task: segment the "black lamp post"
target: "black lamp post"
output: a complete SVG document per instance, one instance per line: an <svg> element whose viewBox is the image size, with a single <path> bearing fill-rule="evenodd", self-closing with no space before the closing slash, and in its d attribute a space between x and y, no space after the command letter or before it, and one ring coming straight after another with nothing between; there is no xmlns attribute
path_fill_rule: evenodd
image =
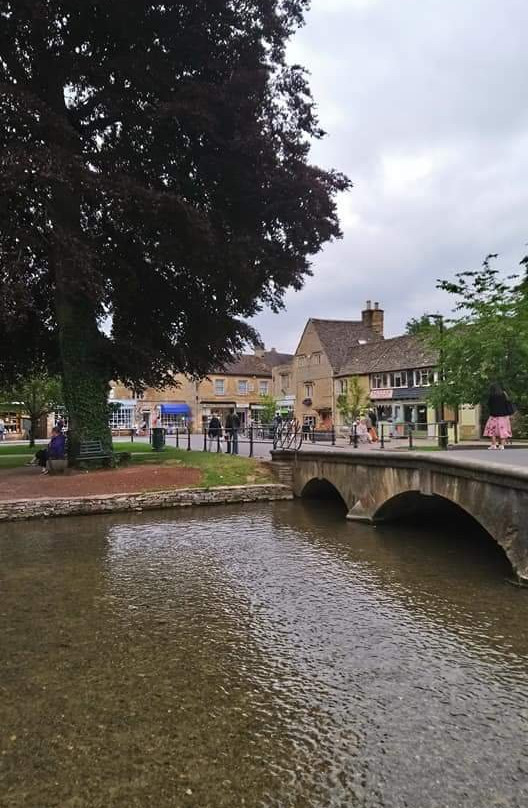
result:
<svg viewBox="0 0 528 808"><path fill-rule="evenodd" d="M444 332L444 319L442 315L438 314L426 314L427 317L436 321L439 331L440 342L439 349L439 376L440 382L442 385L445 379L444 366L443 336ZM445 421L445 405L442 397L439 407L439 425L438 442L439 448L447 449L448 441L447 427Z"/></svg>

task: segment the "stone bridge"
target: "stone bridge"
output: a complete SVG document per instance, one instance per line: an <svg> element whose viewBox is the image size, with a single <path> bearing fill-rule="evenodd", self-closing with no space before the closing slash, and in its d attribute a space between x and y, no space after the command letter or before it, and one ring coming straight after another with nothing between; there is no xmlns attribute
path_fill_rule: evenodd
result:
<svg viewBox="0 0 528 808"><path fill-rule="evenodd" d="M528 581L528 469L460 457L454 452L449 456L433 453L403 453L380 451L329 452L309 451L277 451L272 453L273 462L281 480L292 485L294 494L299 497L323 497L338 493L348 510L347 519L375 523L415 514L440 512L449 502L471 516L488 532L503 549L518 577Z"/></svg>

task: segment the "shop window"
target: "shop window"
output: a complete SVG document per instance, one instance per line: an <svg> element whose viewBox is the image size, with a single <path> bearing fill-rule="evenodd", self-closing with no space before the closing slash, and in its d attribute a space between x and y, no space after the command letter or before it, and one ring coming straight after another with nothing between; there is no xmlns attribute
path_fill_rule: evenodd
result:
<svg viewBox="0 0 528 808"><path fill-rule="evenodd" d="M120 429L131 429L133 425L133 420L134 408L132 407L121 406L111 413L110 421L109 422L111 429L119 430Z"/></svg>
<svg viewBox="0 0 528 808"><path fill-rule="evenodd" d="M162 414L159 420L159 425L167 429L168 434L175 434L176 429L182 429L186 428L188 421L187 416L180 414Z"/></svg>

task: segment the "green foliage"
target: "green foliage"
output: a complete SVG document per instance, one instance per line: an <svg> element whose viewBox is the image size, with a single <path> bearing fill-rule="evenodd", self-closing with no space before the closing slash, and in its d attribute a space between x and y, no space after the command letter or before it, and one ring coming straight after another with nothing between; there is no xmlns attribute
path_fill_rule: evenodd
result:
<svg viewBox="0 0 528 808"><path fill-rule="evenodd" d="M336 404L337 409L341 414L345 423L350 424L358 417L368 404L368 397L365 393L358 377L354 376L347 380L347 390L346 394L340 394L337 399Z"/></svg>
<svg viewBox="0 0 528 808"><path fill-rule="evenodd" d="M411 318L406 324L405 333L409 335L430 335L435 328L435 324L430 315L424 314L418 318Z"/></svg>
<svg viewBox="0 0 528 808"><path fill-rule="evenodd" d="M528 296L524 287L518 283L515 275L502 280L490 264L495 255L491 255L486 258L480 271L458 273L454 281L439 281L438 286L456 298L453 317L447 320L445 329L434 329L424 338L439 351L440 375L445 377L431 388L429 399L435 406L443 402L454 407L463 403L476 404L486 402L491 382L500 382L518 406L524 409L528 408Z"/></svg>
<svg viewBox="0 0 528 808"><path fill-rule="evenodd" d="M263 408L260 412L261 416L262 423L267 424L271 424L277 412L277 400L270 394L265 395L260 395L260 403Z"/></svg>
<svg viewBox="0 0 528 808"><path fill-rule="evenodd" d="M42 417L57 409L63 402L63 394L61 382L58 377L49 375L45 372L40 372L18 380L0 392L0 397L10 403L11 407L16 408L19 412L27 414L31 422L30 445L34 445L36 427Z"/></svg>
<svg viewBox="0 0 528 808"><path fill-rule="evenodd" d="M334 197L350 186L346 176L309 164L310 142L322 137L305 71L286 62L287 41L302 23L307 0L217 0L213 3L170 0L163 2L0 2L0 197L2 224L0 231L0 378L24 366L35 355L50 368L60 368L71 425L71 450L84 436L110 442L105 409L108 380L115 378L132 387L164 386L177 371L200 377L228 361L257 335L246 322L265 305L280 310L287 288L299 289L310 271L310 258L328 241L341 236ZM111 325L109 332L99 327L105 318Z"/></svg>

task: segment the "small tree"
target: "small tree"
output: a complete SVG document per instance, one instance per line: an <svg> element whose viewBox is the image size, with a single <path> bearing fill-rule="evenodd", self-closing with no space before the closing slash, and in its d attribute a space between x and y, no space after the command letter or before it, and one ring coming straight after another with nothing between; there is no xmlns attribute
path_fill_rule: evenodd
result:
<svg viewBox="0 0 528 808"><path fill-rule="evenodd" d="M261 411L264 423L269 424L272 422L275 415L277 411L277 400L270 394L260 395L260 402L262 407Z"/></svg>
<svg viewBox="0 0 528 808"><path fill-rule="evenodd" d="M435 327L435 323L431 319L430 315L424 314L419 318L411 318L406 324L405 333L409 335L429 335Z"/></svg>
<svg viewBox="0 0 528 808"><path fill-rule="evenodd" d="M490 264L495 255L488 255L480 271L457 273L454 281L440 280L438 286L456 298L453 317L446 320L446 328L434 328L423 337L439 351L440 379L431 389L428 398L435 405L442 403L455 407L461 404L483 404L487 399L490 383L495 381L501 383L519 407L525 411L528 406L528 293L523 283L519 285L515 275L502 280Z"/></svg>
<svg viewBox="0 0 528 808"><path fill-rule="evenodd" d="M62 387L59 377L49 375L44 371L32 375L15 383L7 389L2 391L2 397L10 402L11 406L29 417L30 423L30 431L29 436L30 446L34 446L37 426L42 417L46 416L60 405L62 401Z"/></svg>
<svg viewBox="0 0 528 808"><path fill-rule="evenodd" d="M363 409L367 406L368 398L362 387L358 377L355 376L348 380L347 388L347 392L339 395L336 404L338 410L341 414L345 423L349 425L358 417Z"/></svg>

